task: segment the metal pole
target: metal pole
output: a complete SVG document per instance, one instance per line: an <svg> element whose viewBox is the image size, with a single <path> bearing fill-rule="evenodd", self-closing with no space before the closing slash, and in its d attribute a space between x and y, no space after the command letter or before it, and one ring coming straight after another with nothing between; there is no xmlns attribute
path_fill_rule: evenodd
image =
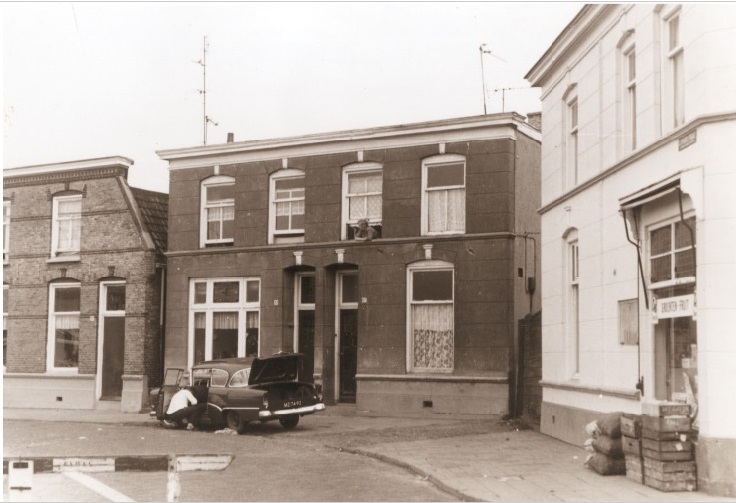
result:
<svg viewBox="0 0 736 503"><path fill-rule="evenodd" d="M204 36L203 47L203 92L202 90L203 98L203 144L206 145L207 143L207 133L208 121L206 111L206 52L207 54L206 43L207 38L208 37Z"/></svg>
<svg viewBox="0 0 736 503"><path fill-rule="evenodd" d="M483 60L483 54L484 52L482 43L479 47L482 78L483 94L483 99L484 115L487 114L486 97L486 91L485 80Z"/></svg>

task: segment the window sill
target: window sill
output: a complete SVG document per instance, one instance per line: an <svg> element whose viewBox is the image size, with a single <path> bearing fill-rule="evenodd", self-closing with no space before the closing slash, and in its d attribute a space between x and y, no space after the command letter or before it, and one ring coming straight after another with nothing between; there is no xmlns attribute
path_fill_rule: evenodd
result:
<svg viewBox="0 0 736 503"><path fill-rule="evenodd" d="M78 255L70 255L68 256L63 256L53 257L46 260L46 263L61 263L80 262L82 258Z"/></svg>

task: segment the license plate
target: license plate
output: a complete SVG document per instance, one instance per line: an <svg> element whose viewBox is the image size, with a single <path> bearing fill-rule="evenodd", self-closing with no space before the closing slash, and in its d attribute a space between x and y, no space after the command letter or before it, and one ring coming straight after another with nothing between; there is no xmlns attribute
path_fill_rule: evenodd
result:
<svg viewBox="0 0 736 503"><path fill-rule="evenodd" d="M284 402L284 407L289 408L297 407L301 405L303 403L300 401L291 401L287 402Z"/></svg>

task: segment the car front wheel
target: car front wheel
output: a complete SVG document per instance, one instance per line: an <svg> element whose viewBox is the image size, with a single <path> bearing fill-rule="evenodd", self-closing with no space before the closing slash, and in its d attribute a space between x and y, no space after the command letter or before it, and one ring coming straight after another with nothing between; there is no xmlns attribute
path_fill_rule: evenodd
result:
<svg viewBox="0 0 736 503"><path fill-rule="evenodd" d="M296 427L299 421L299 416L297 415L292 415L294 416L289 416L281 418L279 420L281 424L285 429L290 430Z"/></svg>
<svg viewBox="0 0 736 503"><path fill-rule="evenodd" d="M247 422L242 419L239 414L235 411L228 411L226 418L226 423L228 428L235 431L239 434L245 433Z"/></svg>

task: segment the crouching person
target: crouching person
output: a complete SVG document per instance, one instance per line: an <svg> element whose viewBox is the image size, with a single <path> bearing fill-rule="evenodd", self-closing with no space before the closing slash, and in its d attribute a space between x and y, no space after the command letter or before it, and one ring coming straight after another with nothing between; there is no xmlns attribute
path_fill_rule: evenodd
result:
<svg viewBox="0 0 736 503"><path fill-rule="evenodd" d="M188 388L189 380L188 375L183 375L180 384L180 389L172 397L167 410L164 416L164 425L168 427L177 427L181 428L185 426L189 430L195 429L198 425L199 416L206 408L206 403L198 403L197 399Z"/></svg>

